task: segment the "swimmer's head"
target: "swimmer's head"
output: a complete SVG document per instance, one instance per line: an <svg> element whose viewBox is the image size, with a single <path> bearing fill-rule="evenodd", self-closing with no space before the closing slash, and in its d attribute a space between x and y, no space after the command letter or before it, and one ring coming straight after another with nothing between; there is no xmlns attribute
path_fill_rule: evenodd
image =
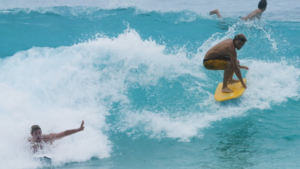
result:
<svg viewBox="0 0 300 169"><path fill-rule="evenodd" d="M267 1L265 0L261 0L258 5L258 8L262 10L265 10L267 6Z"/></svg>
<svg viewBox="0 0 300 169"><path fill-rule="evenodd" d="M42 138L42 133L41 128L37 125L33 125L31 128L31 134L34 142L41 142Z"/></svg>
<svg viewBox="0 0 300 169"><path fill-rule="evenodd" d="M246 42L247 40L246 36L243 34L238 34L234 37L233 42L236 49L240 50Z"/></svg>

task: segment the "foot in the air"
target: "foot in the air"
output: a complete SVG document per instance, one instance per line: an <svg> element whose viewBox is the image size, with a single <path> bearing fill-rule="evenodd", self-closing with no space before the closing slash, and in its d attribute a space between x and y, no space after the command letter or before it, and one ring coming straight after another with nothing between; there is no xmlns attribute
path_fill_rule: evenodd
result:
<svg viewBox="0 0 300 169"><path fill-rule="evenodd" d="M227 87L224 88L222 88L222 92L226 93L230 93L234 91L232 90Z"/></svg>
<svg viewBox="0 0 300 169"><path fill-rule="evenodd" d="M236 83L241 81L234 79L233 79L228 81L230 85L231 84Z"/></svg>
<svg viewBox="0 0 300 169"><path fill-rule="evenodd" d="M210 15L216 14L220 11L217 9L213 10L210 12Z"/></svg>

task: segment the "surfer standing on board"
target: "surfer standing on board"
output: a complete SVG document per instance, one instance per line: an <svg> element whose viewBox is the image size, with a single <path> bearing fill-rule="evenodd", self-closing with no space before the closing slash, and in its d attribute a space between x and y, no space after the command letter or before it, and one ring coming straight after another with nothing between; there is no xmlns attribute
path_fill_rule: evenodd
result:
<svg viewBox="0 0 300 169"><path fill-rule="evenodd" d="M54 141L63 138L63 137L71 135L84 130L84 121L82 121L81 126L77 129L66 130L66 131L58 133L54 133L43 135L42 132L41 128L37 125L33 125L31 128L31 137L28 138L28 142L31 144L33 152L35 153L39 150L42 150L43 148L43 144L52 144L53 142Z"/></svg>
<svg viewBox="0 0 300 169"><path fill-rule="evenodd" d="M258 9L255 10L249 14L245 17L241 17L242 20L251 20L255 18L256 18L260 19L262 14L266 9L267 5L267 1L265 0L261 0L258 5ZM211 10L210 15L216 14L220 19L221 17L221 15L218 9L216 9L212 11Z"/></svg>
<svg viewBox="0 0 300 169"><path fill-rule="evenodd" d="M224 73L222 92L228 93L233 92L232 90L227 87L227 84L230 83L241 82L241 83L244 88L248 88L247 87L243 80L240 70L241 69L249 70L248 66L243 66L239 65L239 60L237 60L237 54L236 49L240 50L246 42L247 40L245 35L243 34L239 34L235 36L233 40L232 39L228 39L221 42L209 49L206 54L203 61L203 64L206 69L213 70L225 70ZM239 80L232 79L234 73L235 73Z"/></svg>

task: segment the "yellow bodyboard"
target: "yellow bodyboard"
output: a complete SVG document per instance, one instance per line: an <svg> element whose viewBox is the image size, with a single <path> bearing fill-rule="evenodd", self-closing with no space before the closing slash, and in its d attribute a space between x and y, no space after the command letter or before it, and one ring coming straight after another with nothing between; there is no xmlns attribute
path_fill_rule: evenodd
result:
<svg viewBox="0 0 300 169"><path fill-rule="evenodd" d="M219 102L228 100L237 98L239 97L244 93L245 89L242 85L241 82L236 82L238 83L228 84L228 88L229 88L234 91L231 93L223 93L222 90L223 83L219 83L219 84L215 92L215 96L214 94L215 99ZM246 85L246 78L243 79L243 80Z"/></svg>

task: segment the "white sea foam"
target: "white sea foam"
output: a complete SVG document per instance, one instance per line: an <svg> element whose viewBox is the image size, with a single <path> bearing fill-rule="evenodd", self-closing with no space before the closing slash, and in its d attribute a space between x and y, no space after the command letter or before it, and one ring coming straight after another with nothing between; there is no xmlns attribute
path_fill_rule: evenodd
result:
<svg viewBox="0 0 300 169"><path fill-rule="evenodd" d="M247 74L248 88L245 93L240 99L240 103L224 105L216 102L213 98L213 93L208 93L202 87L215 87L199 81L208 79L207 73L211 72L202 68L202 60L206 51L213 45L227 38L232 38L236 31L234 25L224 34L218 33L214 35L201 46L194 58L187 58L184 50L175 51L171 54L165 53L165 45L160 45L151 39L143 40L135 30L129 29L115 38L99 37L95 40L67 47L51 48L33 48L27 51L18 52L13 56L0 61L0 122L2 130L0 132L2 136L1 143L0 163L7 168L26 168L35 167L41 165L29 158L24 139L28 138L31 125L38 124L42 127L44 133L57 132L79 127L81 120L85 120L87 126L84 131L57 141L54 147L49 147L54 163L57 164L74 161L85 161L93 157L104 158L109 156L111 152L111 142L102 131L107 128L105 118L111 107L111 102L119 102L123 105L121 120L115 124L119 132L124 132L133 129L141 131L153 138L171 138L186 141L193 137L202 137L201 131L217 120L242 115L252 108L267 109L273 104L279 104L285 102L289 99L298 99L300 89L298 84L300 75L299 68L282 60L271 62L256 60L241 60L241 64L246 63L250 69ZM192 92L198 90L199 94L208 95L208 100L199 103L200 111L179 112L161 111L152 112L147 110L137 111L131 109L130 102L127 96L127 91L131 84L137 83L142 86L155 86L161 77L171 80L183 75L188 75L195 78L195 84L199 84L198 88L186 86L185 92ZM17 158L18 163L14 163Z"/></svg>
<svg viewBox="0 0 300 169"><path fill-rule="evenodd" d="M297 65L293 65L293 62L289 63L285 60L269 61L265 61L253 59L241 59L241 64L247 65L250 69L245 76L247 79L248 88L243 96L239 100L241 101L237 104L225 104L217 103L213 97L213 93L209 93L201 88L206 87L212 87L207 83L200 83L197 94L207 96L207 100L201 100L199 104L199 110L184 112L180 111L176 112L167 110L151 112L146 110L133 112L126 110L122 113L124 114L123 123L118 128L119 130L124 131L131 129L135 132L142 131L154 138L169 138L178 139L181 141L188 141L193 137L202 137L201 131L206 128L211 126L211 123L225 118L229 118L242 115L252 109L270 109L272 105L285 103L288 99L299 99L300 89L299 83L300 71ZM236 25L232 25L226 33L217 33L213 35L199 47L198 52L195 57L186 63L185 69L197 63L202 63L205 53L214 45L225 39L232 38L236 33ZM221 82L223 74L207 70L201 66L199 72L211 73L208 76L219 76ZM198 80L209 80L206 76L198 76ZM195 89L187 87L185 92L195 92ZM277 43L267 36L264 37L272 43ZM271 46L272 51L278 49ZM214 79L211 77L210 81ZM175 107L179 105L174 105Z"/></svg>
<svg viewBox="0 0 300 169"><path fill-rule="evenodd" d="M0 124L3 129L0 133L3 137L1 143L0 164L9 168L22 168L39 166L39 163L28 157L25 141L29 134L29 129L34 124L41 125L43 133L60 132L65 130L80 127L81 120L85 120L86 127L84 131L57 141L54 146L49 148L53 162L57 164L74 161L85 161L93 157L103 158L109 157L111 150L111 144L107 136L101 131L106 128L105 119L112 102L128 102L126 94L127 87L125 82L136 83L143 85L155 85L158 79L162 77L173 78L181 74L190 74L196 77L206 76L198 70L198 64L191 64L187 70L185 65L191 62L185 57L185 53L179 52L175 54L165 54L165 46L156 44L153 40L142 40L136 31L129 29L116 38L100 37L96 40L78 44L69 47L49 48L33 48L27 51L18 52L13 56L1 60L0 67L0 89L1 93L0 100L0 107L1 113ZM144 72L137 74L132 72L143 68ZM19 163L14 163L17 157Z"/></svg>
<svg viewBox="0 0 300 169"><path fill-rule="evenodd" d="M284 60L277 62L269 62L253 60L242 60L242 62L248 65L250 70L248 72L246 77L248 87L243 96L238 100L240 100L239 104L230 104L224 105L215 101L213 97L213 93L209 95L206 101L199 103L200 111L196 112L171 112L167 111L159 112L151 112L147 111L126 113L124 120L124 126L120 128L123 130L130 129L136 129L137 125L142 128L141 130L149 134L149 136L156 138L166 138L179 139L179 141L188 141L193 137L203 137L201 131L206 128L211 126L211 123L226 118L231 118L236 116L240 116L252 109L270 109L273 104L281 104L285 102L289 99L299 100L300 88L299 82L300 78L300 69L288 64ZM201 91L200 94L205 93Z"/></svg>

